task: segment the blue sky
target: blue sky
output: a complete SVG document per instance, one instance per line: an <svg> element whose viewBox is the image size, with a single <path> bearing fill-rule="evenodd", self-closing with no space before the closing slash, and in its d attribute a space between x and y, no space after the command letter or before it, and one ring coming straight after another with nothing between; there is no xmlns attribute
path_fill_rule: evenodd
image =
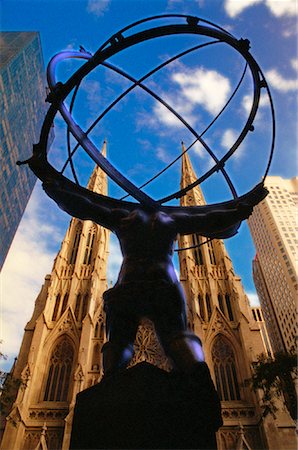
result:
<svg viewBox="0 0 298 450"><path fill-rule="evenodd" d="M275 153L270 174L290 178L297 174L296 156L297 144L297 1L283 0L120 0L60 1L52 0L26 1L1 0L1 31L40 31L45 65L56 52L67 49L79 50L80 44L93 53L108 38L120 29L142 18L162 14L183 14L194 15L213 22L228 30L236 37L250 39L252 54L262 69L270 86L276 110L277 133ZM3 350L9 357L6 367L11 363L11 358L17 355L24 326L30 317L36 296L46 275L50 270L69 222L69 217L47 198L37 183L2 271L1 285ZM140 89L135 89L127 98L118 104L114 111L108 114L91 136L100 149L105 137L108 142L108 156L112 163L138 185L149 178L179 154L182 140L188 146L194 138L168 111ZM180 59L146 81L146 85L156 92L172 106L200 133L220 110L240 79L245 62L226 46L216 45ZM259 182L265 168L269 153L270 137L270 118L267 97L262 96L254 132L250 134L226 167L239 193L243 193ZM75 119L85 128L118 95L130 85L128 81L106 69L98 69L84 80L74 111ZM133 76L139 77L166 59L189 47L205 41L190 36L149 42L115 56L110 61ZM246 119L252 91L249 74L232 104L205 136L206 141L219 158L232 145ZM255 252L247 226L243 224L238 235L226 242L228 252L252 302L257 301L251 273L251 264ZM145 192L157 199L179 188L180 166L178 162L174 167L147 188ZM220 176L216 176L202 186L207 202L213 202L232 198ZM51 158L59 168L65 154L65 126L59 117L55 124L56 139L51 151ZM201 146L197 145L189 152L195 171L200 175L210 167L211 160ZM75 159L79 179L84 185L92 168L92 162L80 152ZM108 279L115 282L118 268L121 261L116 241L112 239ZM81 63L71 61L58 67L58 75L63 82ZM112 182L109 187L111 195L118 197L123 193Z"/></svg>

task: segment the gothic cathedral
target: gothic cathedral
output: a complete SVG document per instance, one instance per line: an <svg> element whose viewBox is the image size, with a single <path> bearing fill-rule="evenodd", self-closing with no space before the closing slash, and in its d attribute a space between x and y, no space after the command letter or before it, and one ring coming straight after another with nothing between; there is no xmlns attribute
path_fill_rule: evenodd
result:
<svg viewBox="0 0 298 450"><path fill-rule="evenodd" d="M73 217L54 263L51 275L46 276L44 284L36 300L33 315L26 327L19 355L13 371L13 376L22 380L13 408L8 418L1 446L2 450L32 450L37 447L43 433L49 449L68 449L70 440L72 418L76 395L80 391L98 382L101 376L101 348L105 339L105 330L103 314L102 294L107 288L106 270L109 241L109 231L89 221L81 221ZM95 167L88 184L88 189L101 194L107 194L107 181L106 176L99 167ZM104 143L103 153L106 151Z"/></svg>
<svg viewBox="0 0 298 450"><path fill-rule="evenodd" d="M13 376L22 380L16 399L9 414L1 445L2 450L68 449L69 445L76 394L99 381L102 375L101 348L106 339L103 312L102 294L107 288L106 269L108 253L109 231L89 221L83 221L73 218L54 263L52 273L45 278L45 282L36 300L33 315L26 327L18 359L13 369ZM278 423L271 418L263 421L256 394L244 384L244 380L251 376L253 362L260 353L266 352L259 326L254 318L239 278L235 273L222 241L215 240L204 243L206 239L193 235L179 238L179 247L190 248L179 253L180 275L187 299L189 327L202 339L206 360L222 402L224 426L218 432L218 449L223 450L277 448L290 450L296 446L289 445L293 432L293 425L286 412L280 415ZM159 345L152 322L144 320L140 325L135 344L135 355L131 365L145 360L168 371L172 367ZM95 168L88 185L89 189L102 194L107 194L107 177L99 168ZM185 152L182 159L181 188L196 180L189 158ZM197 186L183 198L181 204L187 206L205 204L201 189Z"/></svg>

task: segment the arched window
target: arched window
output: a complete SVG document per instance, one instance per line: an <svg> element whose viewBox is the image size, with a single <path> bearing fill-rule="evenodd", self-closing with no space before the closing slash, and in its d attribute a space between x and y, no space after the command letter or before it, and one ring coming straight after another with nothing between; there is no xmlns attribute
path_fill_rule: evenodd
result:
<svg viewBox="0 0 298 450"><path fill-rule="evenodd" d="M200 311L200 315L203 321L205 321L206 320L205 307L202 295L200 293L198 296L199 307Z"/></svg>
<svg viewBox="0 0 298 450"><path fill-rule="evenodd" d="M214 249L213 243L212 241L208 241L207 245L210 261L211 264L216 265L216 261Z"/></svg>
<svg viewBox="0 0 298 450"><path fill-rule="evenodd" d="M95 239L96 235L96 231L95 227L92 227L89 232L88 234L85 251L83 263L88 265L91 263L93 250L94 246Z"/></svg>
<svg viewBox="0 0 298 450"><path fill-rule="evenodd" d="M78 322L79 320L79 318L80 312L82 305L81 306L82 302L82 296L79 292L79 295L78 293L76 297L75 312L74 310L75 317L77 320Z"/></svg>
<svg viewBox="0 0 298 450"><path fill-rule="evenodd" d="M78 251L81 233L82 231L82 224L83 223L79 222L76 227L75 234L71 250L69 262L71 264L75 264L76 259Z"/></svg>
<svg viewBox="0 0 298 450"><path fill-rule="evenodd" d="M223 314L225 314L225 310L224 305L223 298L221 294L220 295L219 293L218 298L219 307Z"/></svg>
<svg viewBox="0 0 298 450"><path fill-rule="evenodd" d="M60 305L61 300L61 296L60 293L58 293L55 300L55 304L52 317L52 321L55 321L57 318Z"/></svg>
<svg viewBox="0 0 298 450"><path fill-rule="evenodd" d="M101 363L101 347L99 343L96 343L93 349L93 353L91 370L95 371L99 371Z"/></svg>
<svg viewBox="0 0 298 450"><path fill-rule="evenodd" d="M234 319L234 318L231 302L230 296L227 294L226 293L225 298L227 311L229 319L229 320L233 321Z"/></svg>
<svg viewBox="0 0 298 450"><path fill-rule="evenodd" d="M67 292L66 294L64 294L62 306L61 311L61 315L63 314L66 309L68 301L69 295Z"/></svg>
<svg viewBox="0 0 298 450"><path fill-rule="evenodd" d="M88 294L85 294L84 297L79 293L76 298L75 311L74 310L75 317L78 322L82 321L86 315L88 308L89 298Z"/></svg>
<svg viewBox="0 0 298 450"><path fill-rule="evenodd" d="M229 401L234 400L240 400L240 394L236 371L236 367L234 351L228 341L224 338L220 336L216 338L215 342L212 349L212 357L214 368L217 389L219 396L221 400Z"/></svg>
<svg viewBox="0 0 298 450"><path fill-rule="evenodd" d="M105 329L104 324L101 318L97 322L95 327L94 338L98 338L99 339L104 340L104 335Z"/></svg>
<svg viewBox="0 0 298 450"><path fill-rule="evenodd" d="M194 253L194 256L196 265L203 265L203 257L201 247L198 247L193 249ZM192 237L193 245L196 246L201 244L201 238L199 235L195 234L193 234Z"/></svg>
<svg viewBox="0 0 298 450"><path fill-rule="evenodd" d="M206 301L206 305L207 311L208 320L210 320L212 314L212 310L210 298L209 294L207 293L205 297Z"/></svg>
<svg viewBox="0 0 298 450"><path fill-rule="evenodd" d="M65 337L61 340L60 340L54 349L51 356L49 369L44 397L44 401L67 401L70 381L72 367L74 354L74 350L68 338Z"/></svg>

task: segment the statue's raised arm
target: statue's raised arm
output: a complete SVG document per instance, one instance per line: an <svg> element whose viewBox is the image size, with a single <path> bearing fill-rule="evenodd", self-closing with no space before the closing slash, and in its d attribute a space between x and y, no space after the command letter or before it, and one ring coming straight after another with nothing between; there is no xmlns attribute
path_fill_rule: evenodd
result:
<svg viewBox="0 0 298 450"><path fill-rule="evenodd" d="M125 205L130 203L120 203L104 196L88 190L72 182L58 172L44 159L39 158L34 155L28 162L31 168L37 176L41 179L43 188L50 198L54 200L60 208L72 216L84 220L90 220L113 231L117 231L121 219L125 217L129 214L131 208L126 209Z"/></svg>
<svg viewBox="0 0 298 450"><path fill-rule="evenodd" d="M236 234L241 222L249 217L253 211L253 207L265 198L269 191L264 186L262 182L250 191L244 195L236 199L218 204L180 208L180 210L173 208L172 213L170 208L165 208L166 212L175 222L177 234L178 233L183 235L197 233L203 236L213 238L227 238Z"/></svg>

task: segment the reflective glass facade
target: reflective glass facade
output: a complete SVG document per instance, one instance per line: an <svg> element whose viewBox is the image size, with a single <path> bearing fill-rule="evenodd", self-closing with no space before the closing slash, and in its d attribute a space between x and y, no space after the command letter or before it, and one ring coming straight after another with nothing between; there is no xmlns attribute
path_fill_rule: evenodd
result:
<svg viewBox="0 0 298 450"><path fill-rule="evenodd" d="M1 55L0 64L0 183L1 187L0 194L0 269L1 269L18 226L36 181L36 177L27 166L17 166L15 161L27 159L32 153L32 145L38 141L39 134L46 108L45 100L46 92L43 60L39 34L35 32L0 32L0 51Z"/></svg>

